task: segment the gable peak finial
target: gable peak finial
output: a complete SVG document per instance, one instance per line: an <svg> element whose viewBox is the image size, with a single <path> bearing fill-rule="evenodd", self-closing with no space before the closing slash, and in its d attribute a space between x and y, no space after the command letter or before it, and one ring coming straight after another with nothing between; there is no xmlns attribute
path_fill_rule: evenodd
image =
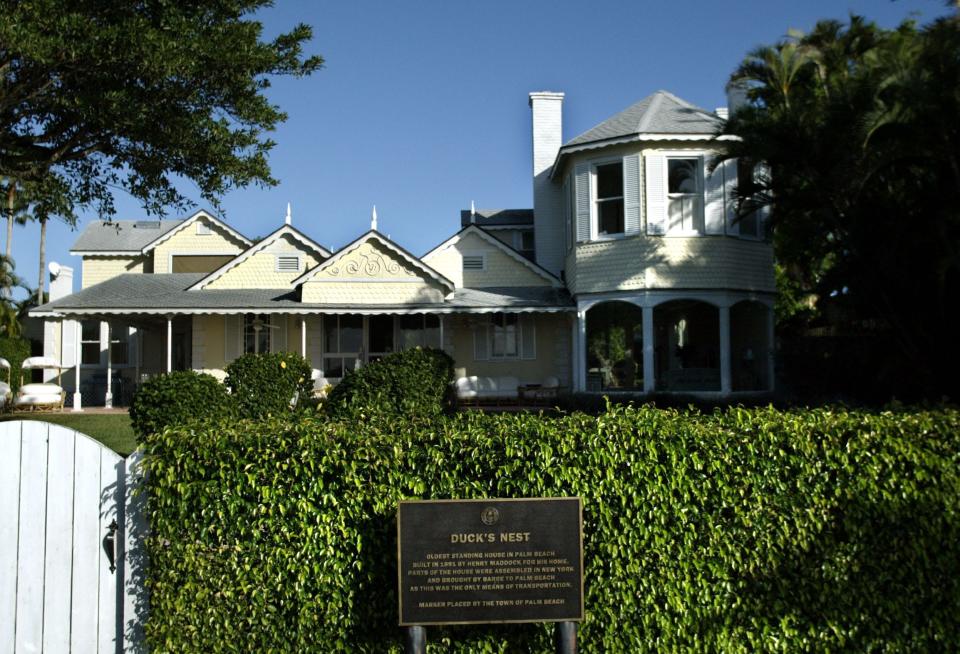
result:
<svg viewBox="0 0 960 654"><path fill-rule="evenodd" d="M374 205L372 210L371 219L371 230L376 231L377 229L377 215L376 206Z"/></svg>
<svg viewBox="0 0 960 654"><path fill-rule="evenodd" d="M292 216L291 203L288 201L285 219L285 225L292 225Z"/></svg>
<svg viewBox="0 0 960 654"><path fill-rule="evenodd" d="M476 217L475 201L471 200L470 218L470 222L471 224L475 223Z"/></svg>

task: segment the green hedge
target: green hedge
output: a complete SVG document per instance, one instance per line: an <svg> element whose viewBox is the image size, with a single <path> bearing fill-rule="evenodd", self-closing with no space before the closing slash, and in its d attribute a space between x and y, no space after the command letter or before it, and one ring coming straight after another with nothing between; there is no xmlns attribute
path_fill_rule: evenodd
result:
<svg viewBox="0 0 960 654"><path fill-rule="evenodd" d="M324 406L329 415L346 418L363 419L375 413L382 416L407 417L415 416L420 417L436 416L450 406L452 401L453 359L442 350L414 348L388 355L355 371L348 372L344 378L332 391Z"/></svg>
<svg viewBox="0 0 960 654"><path fill-rule="evenodd" d="M0 338L0 357L7 359L11 366L9 373L9 380L7 380L7 372L3 371L0 375L0 380L6 381L10 384L12 397L15 397L20 385L21 371L21 365L22 361L30 356L31 348L29 341L17 338Z"/></svg>
<svg viewBox="0 0 960 654"><path fill-rule="evenodd" d="M288 413L303 400L313 397L313 385L310 365L302 356L291 352L246 354L227 364L225 384L235 399L242 417L256 419Z"/></svg>
<svg viewBox="0 0 960 654"><path fill-rule="evenodd" d="M169 429L147 440L152 537L149 542L151 610L146 634L153 651L400 652L402 632L397 628L395 510L400 498L461 498L580 495L584 501L586 617L579 630L582 652L739 651L943 651L960 642L960 414L956 411L866 413L829 410L787 412L735 409L710 414L613 406L598 417L467 413L416 424L374 416L360 424L299 416L292 420ZM432 652L551 652L549 624L428 628Z"/></svg>
<svg viewBox="0 0 960 654"><path fill-rule="evenodd" d="M134 433L141 442L149 434L161 431L168 426L179 425L198 420L211 420L229 417L236 414L236 406L223 384L211 375L188 370L172 372L152 377L140 386L133 399L129 413Z"/></svg>

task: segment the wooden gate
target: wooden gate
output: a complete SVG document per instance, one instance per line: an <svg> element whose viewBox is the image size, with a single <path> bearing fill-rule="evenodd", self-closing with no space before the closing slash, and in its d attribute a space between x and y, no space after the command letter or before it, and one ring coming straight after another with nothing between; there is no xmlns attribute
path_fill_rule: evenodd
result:
<svg viewBox="0 0 960 654"><path fill-rule="evenodd" d="M0 422L0 652L23 653L91 652L100 653L142 650L142 620L145 613L142 498L132 492L137 484L140 456L137 452L126 460L86 435L61 426L38 421Z"/></svg>

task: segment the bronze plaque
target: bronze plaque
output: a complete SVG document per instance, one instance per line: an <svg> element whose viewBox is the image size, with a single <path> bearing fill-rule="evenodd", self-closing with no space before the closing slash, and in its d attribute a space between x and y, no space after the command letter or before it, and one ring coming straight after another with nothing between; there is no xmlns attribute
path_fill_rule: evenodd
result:
<svg viewBox="0 0 960 654"><path fill-rule="evenodd" d="M580 498L507 499L401 501L397 510L398 550L399 612L401 626L517 622L578 621L583 619L582 503Z"/></svg>

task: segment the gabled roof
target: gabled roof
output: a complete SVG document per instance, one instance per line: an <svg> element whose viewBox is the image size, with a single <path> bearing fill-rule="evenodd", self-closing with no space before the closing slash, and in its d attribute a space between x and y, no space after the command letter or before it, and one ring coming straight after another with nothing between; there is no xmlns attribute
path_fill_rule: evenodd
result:
<svg viewBox="0 0 960 654"><path fill-rule="evenodd" d="M121 221L95 221L88 223L77 239L70 251L72 255L97 254L139 254L145 246L179 226L183 220L165 220L141 221L123 220Z"/></svg>
<svg viewBox="0 0 960 654"><path fill-rule="evenodd" d="M251 246L243 252L206 276L187 289L193 291L201 289L226 273L250 257L284 236L289 236L321 255L325 259L331 256L330 252L325 248L317 243L289 224L285 224L281 227Z"/></svg>
<svg viewBox="0 0 960 654"><path fill-rule="evenodd" d="M253 242L232 228L224 222L203 210L199 210L188 218L182 221L176 226L155 239L143 247L142 252L145 254L172 237L176 233L194 223L201 218L205 218L218 226L248 247Z"/></svg>
<svg viewBox="0 0 960 654"><path fill-rule="evenodd" d="M331 257L305 273L293 281L294 286L308 281L318 273L337 264L341 259L368 241L375 240L404 261L452 291L455 287L453 282L429 266L425 264L419 259L375 230L370 230L352 242L340 249Z"/></svg>
<svg viewBox="0 0 960 654"><path fill-rule="evenodd" d="M590 143L646 134L665 135L700 135L707 137L714 135L723 122L718 116L706 110L691 104L667 91L661 89L564 144L561 150Z"/></svg>
<svg viewBox="0 0 960 654"><path fill-rule="evenodd" d="M471 217L471 210L461 210L461 226L465 227L471 224L475 224L484 227L503 227L507 226L528 227L534 226L534 215L532 209L476 209Z"/></svg>
<svg viewBox="0 0 960 654"><path fill-rule="evenodd" d="M474 224L470 224L423 255L422 260L455 244L466 235L474 234L491 245L499 249L507 255L548 281L555 287L563 287L563 282L540 265L530 260L511 247Z"/></svg>

